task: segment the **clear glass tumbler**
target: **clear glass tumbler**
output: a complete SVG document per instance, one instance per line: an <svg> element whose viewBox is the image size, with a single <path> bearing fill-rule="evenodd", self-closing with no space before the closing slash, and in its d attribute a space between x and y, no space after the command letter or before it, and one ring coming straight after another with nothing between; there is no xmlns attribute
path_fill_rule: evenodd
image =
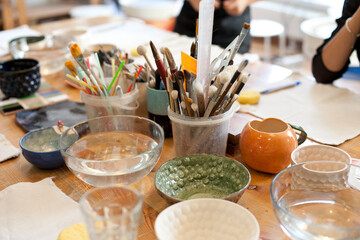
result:
<svg viewBox="0 0 360 240"><path fill-rule="evenodd" d="M140 222L143 200L143 196L136 190L132 188L124 186L118 187L112 186L114 187L109 187L95 188L85 193L81 198L79 202L82 214L83 214L89 235L91 240L137 240L137 230Z"/></svg>

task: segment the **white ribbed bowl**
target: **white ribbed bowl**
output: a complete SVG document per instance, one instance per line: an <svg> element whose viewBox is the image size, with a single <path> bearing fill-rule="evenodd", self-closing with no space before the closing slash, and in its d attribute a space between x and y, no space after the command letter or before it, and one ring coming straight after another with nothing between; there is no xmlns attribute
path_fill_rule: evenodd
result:
<svg viewBox="0 0 360 240"><path fill-rule="evenodd" d="M292 165L308 162L310 164L307 164L293 172L293 185L297 188L308 188L315 189L318 191L333 191L340 188L343 188L346 184L348 177L348 169L345 164L351 164L351 158L349 154L339 148L323 145L307 145L295 149L291 155L291 161ZM332 164L326 163L328 162L335 162ZM326 162L317 162L319 161L328 161Z"/></svg>
<svg viewBox="0 0 360 240"><path fill-rule="evenodd" d="M260 229L257 220L251 212L238 204L229 201L217 199L204 199L197 199L187 200L173 205L167 208L159 214L155 222L155 231L159 240L220 240L236 240L240 239L245 240L259 240Z"/></svg>
<svg viewBox="0 0 360 240"><path fill-rule="evenodd" d="M305 162L318 161L331 161L342 162L350 165L351 159L350 155L343 150L339 148L323 145L305 145L307 146L302 146L297 148L292 152L291 157L291 161L292 165L301 163Z"/></svg>

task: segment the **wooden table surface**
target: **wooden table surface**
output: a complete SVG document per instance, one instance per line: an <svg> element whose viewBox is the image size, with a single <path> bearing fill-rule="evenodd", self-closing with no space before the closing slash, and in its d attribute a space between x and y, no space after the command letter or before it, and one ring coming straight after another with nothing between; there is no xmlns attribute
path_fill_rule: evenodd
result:
<svg viewBox="0 0 360 240"><path fill-rule="evenodd" d="M78 201L82 194L91 187L80 180L71 173L66 166L56 170L42 170L35 167L26 161L22 155L17 158L0 163L0 190L19 182L34 182L39 181L47 177L52 177L56 185L66 194L76 201ZM275 175L262 173L253 170L249 168L251 175L251 185L256 185L255 189L247 189L238 203L252 212L258 221L260 226L260 239L288 239L281 229L270 202L270 184ZM172 138L167 138L164 143L162 154L156 166L149 175L133 186L137 188L144 187L145 200L143 208L143 217L139 228L138 235L138 240L146 240L157 239L154 230L154 223L157 216L164 209L169 206L156 192L153 182L155 173L159 166L166 161L175 157L175 153ZM291 72L284 68L259 62L249 66L249 70L252 74L252 82L270 82L290 74ZM14 146L19 147L19 140L26 132L15 123L15 114L6 116L0 114L0 133L4 135ZM68 86L63 82L64 76L64 72L60 72L54 75L45 76L45 79L53 86L70 97L70 100L76 101L80 101L78 90ZM353 158L360 158L360 136L355 138L340 145L339 147L348 152ZM62 26L70 25L79 20L66 20L61 22L47 23L33 28L45 33ZM86 24L98 24L108 21L108 19L87 20ZM245 122L249 119L248 115L236 113L239 120ZM237 160L241 161L240 155L230 156Z"/></svg>

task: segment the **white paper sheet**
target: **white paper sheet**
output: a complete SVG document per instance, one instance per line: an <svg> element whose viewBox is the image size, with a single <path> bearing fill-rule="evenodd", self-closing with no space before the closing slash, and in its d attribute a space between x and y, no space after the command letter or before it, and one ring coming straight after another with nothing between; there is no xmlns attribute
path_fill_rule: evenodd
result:
<svg viewBox="0 0 360 240"><path fill-rule="evenodd" d="M3 240L56 240L61 230L70 225L83 221L79 208L77 203L63 193L53 182L50 178L47 178L35 183L23 182L12 185L0 192L0 239Z"/></svg>
<svg viewBox="0 0 360 240"><path fill-rule="evenodd" d="M331 84L318 84L295 73L288 78L275 84L282 84L286 82L297 81L301 81L300 85L295 87L268 94L261 95L260 102L256 105L242 105L239 111L251 113L261 118L275 117L296 125L302 126L307 133L309 138L321 143L333 145L338 145L349 139L353 138L360 134L360 96L346 89L336 87ZM260 91L271 86L262 86L262 88L252 89Z"/></svg>
<svg viewBox="0 0 360 240"><path fill-rule="evenodd" d="M0 162L2 162L9 159L14 158L20 155L20 150L12 145L6 138L3 134L0 134Z"/></svg>

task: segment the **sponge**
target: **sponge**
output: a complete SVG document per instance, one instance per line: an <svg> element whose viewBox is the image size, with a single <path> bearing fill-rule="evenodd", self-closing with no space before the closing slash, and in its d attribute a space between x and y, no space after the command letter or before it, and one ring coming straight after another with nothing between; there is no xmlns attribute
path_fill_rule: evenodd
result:
<svg viewBox="0 0 360 240"><path fill-rule="evenodd" d="M84 223L78 223L67 227L61 231L59 235L57 240L90 240L90 239L87 232L86 227Z"/></svg>
<svg viewBox="0 0 360 240"><path fill-rule="evenodd" d="M259 102L260 98L260 93L259 93L255 91L244 91L240 93L238 98L237 101L242 104L257 104Z"/></svg>

